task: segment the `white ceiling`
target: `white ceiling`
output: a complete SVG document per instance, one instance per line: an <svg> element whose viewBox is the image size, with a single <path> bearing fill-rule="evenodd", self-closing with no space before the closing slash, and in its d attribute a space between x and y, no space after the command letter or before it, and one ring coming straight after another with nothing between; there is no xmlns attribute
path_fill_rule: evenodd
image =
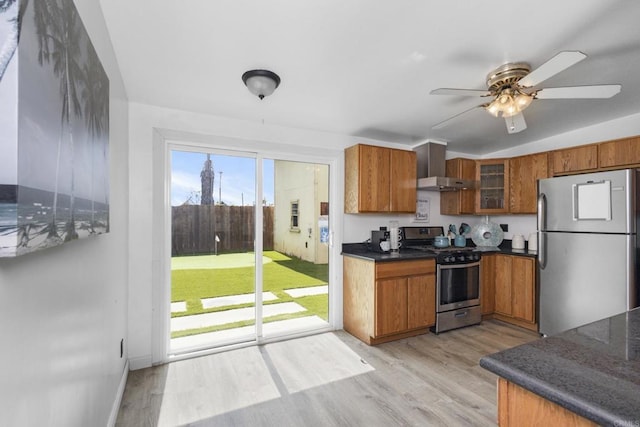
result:
<svg viewBox="0 0 640 427"><path fill-rule="evenodd" d="M178 2L165 0L100 0L130 101L273 124L370 138L412 145L426 139L447 140L450 149L471 154L485 154L601 122L640 112L640 2L632 0L446 1L424 0L302 0L186 0ZM535 68L562 50L580 50L589 57L541 84L540 88L597 84L622 84L622 92L609 100L536 100L525 112L528 129L518 134L508 134L504 121L478 109L440 130L431 130L433 125L483 102L480 98L429 95L430 90L441 87L484 89L487 73L503 63L525 61ZM274 94L261 101L247 90L240 78L244 71L256 68L267 68L280 75L282 82Z"/></svg>

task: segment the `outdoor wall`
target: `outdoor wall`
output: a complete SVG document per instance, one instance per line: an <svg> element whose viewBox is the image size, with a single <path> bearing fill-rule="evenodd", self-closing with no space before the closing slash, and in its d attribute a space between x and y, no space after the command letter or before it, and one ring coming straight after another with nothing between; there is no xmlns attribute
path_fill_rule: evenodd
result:
<svg viewBox="0 0 640 427"><path fill-rule="evenodd" d="M127 355L128 231L128 106L125 91L100 8L93 0L76 0L75 4L110 80L110 176L111 198L110 214L111 228L110 233L68 243L60 247L22 256L18 258L0 260L0 334L3 343L0 355L0 425L12 426L103 426L115 420L113 410ZM124 339L124 356L120 357L120 339Z"/></svg>
<svg viewBox="0 0 640 427"><path fill-rule="evenodd" d="M320 242L320 233L318 225L321 202L328 202L328 166L297 162L281 161L276 161L274 166L275 182L275 210L274 233L274 249L280 252L300 258L304 260L318 264L326 264L328 260L328 244ZM299 225L297 229L291 229L291 205L292 201L297 201L299 208Z"/></svg>

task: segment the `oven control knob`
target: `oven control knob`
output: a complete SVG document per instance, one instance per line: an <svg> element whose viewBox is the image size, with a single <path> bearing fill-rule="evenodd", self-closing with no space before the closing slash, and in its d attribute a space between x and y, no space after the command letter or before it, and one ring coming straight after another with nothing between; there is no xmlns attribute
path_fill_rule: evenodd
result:
<svg viewBox="0 0 640 427"><path fill-rule="evenodd" d="M464 255L460 255L459 257L458 255L458 260L461 261L465 261L465 257Z"/></svg>

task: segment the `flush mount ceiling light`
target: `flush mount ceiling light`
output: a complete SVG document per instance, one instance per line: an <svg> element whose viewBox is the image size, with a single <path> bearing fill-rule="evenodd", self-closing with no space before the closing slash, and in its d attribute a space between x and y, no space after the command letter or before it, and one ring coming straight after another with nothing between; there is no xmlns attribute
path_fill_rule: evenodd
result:
<svg viewBox="0 0 640 427"><path fill-rule="evenodd" d="M272 94L279 85L281 80L279 76L273 72L268 70L257 69L245 72L242 76L243 81L251 93L257 96L261 99Z"/></svg>

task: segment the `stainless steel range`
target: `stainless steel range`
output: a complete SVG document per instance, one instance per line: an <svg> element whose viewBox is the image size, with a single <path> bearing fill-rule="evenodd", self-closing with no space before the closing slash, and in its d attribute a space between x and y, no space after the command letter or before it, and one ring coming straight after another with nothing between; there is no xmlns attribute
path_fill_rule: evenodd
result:
<svg viewBox="0 0 640 427"><path fill-rule="evenodd" d="M403 248L430 252L436 255L436 324L432 331L436 333L481 323L480 294L481 290L480 275L480 264L481 254L472 247L457 248L453 247L439 248L434 246L434 238L444 234L444 227L403 227L402 234Z"/></svg>

